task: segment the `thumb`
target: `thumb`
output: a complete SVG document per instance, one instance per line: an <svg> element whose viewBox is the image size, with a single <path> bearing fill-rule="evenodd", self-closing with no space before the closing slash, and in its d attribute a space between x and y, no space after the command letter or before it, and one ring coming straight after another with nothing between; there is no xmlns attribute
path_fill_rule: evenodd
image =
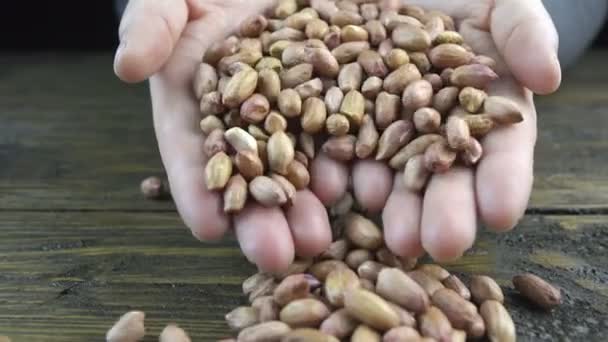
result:
<svg viewBox="0 0 608 342"><path fill-rule="evenodd" d="M114 71L121 80L130 83L140 82L148 78L162 68L172 54L175 45L182 33L188 18L188 8L185 0L176 0L172 1L162 0L130 0L122 19L119 30L120 44L116 52L114 62Z"/></svg>

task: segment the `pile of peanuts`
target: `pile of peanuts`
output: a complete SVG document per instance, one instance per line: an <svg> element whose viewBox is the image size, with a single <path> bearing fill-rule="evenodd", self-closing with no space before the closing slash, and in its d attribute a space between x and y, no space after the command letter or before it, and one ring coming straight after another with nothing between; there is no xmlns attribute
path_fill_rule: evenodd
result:
<svg viewBox="0 0 608 342"><path fill-rule="evenodd" d="M268 14L250 17L242 23L238 32L211 46L206 52L193 78L193 91L200 103L202 133L205 137L204 152L208 160L205 171L206 186L209 190L223 192L223 211L228 214L238 213L250 198L268 207L291 205L298 190L308 188L310 181L309 164L320 152L344 164L359 159L372 159L384 162L403 176L405 186L415 192L423 191L431 174L445 172L458 163L472 168L483 155L480 139L497 127L519 123L524 119L519 107L507 98L488 95L485 91L491 82L498 80L494 59L474 53L457 31L452 18L438 11L426 11L416 6L404 5L398 8L385 6L378 1L281 0Z"/></svg>

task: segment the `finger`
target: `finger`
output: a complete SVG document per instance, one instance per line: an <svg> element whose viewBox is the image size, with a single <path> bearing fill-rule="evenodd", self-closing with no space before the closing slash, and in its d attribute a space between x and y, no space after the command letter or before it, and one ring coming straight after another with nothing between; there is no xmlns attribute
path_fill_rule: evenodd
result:
<svg viewBox="0 0 608 342"><path fill-rule="evenodd" d="M310 190L302 190L297 193L293 206L286 211L286 215L292 235L296 253L299 257L313 257L318 255L324 251L329 247L332 238L330 225L326 209L316 196Z"/></svg>
<svg viewBox="0 0 608 342"><path fill-rule="evenodd" d="M353 183L355 196L359 204L367 211L371 213L375 213L380 212L385 205L387 199L390 194L392 186L392 173L387 165L377 161L369 160L363 160L355 163L353 170Z"/></svg>
<svg viewBox="0 0 608 342"><path fill-rule="evenodd" d="M281 209L277 208L266 208L258 204L252 203L237 215L235 215L234 220L236 235L242 251L248 260L257 265L262 272L267 272L271 273L285 271L294 258L294 246L287 222Z"/></svg>
<svg viewBox="0 0 608 342"><path fill-rule="evenodd" d="M462 167L454 167L444 174L433 174L424 196L421 225L421 239L424 249L431 255L434 260L439 262L456 260L469 248L473 245L476 231L476 216L473 171Z"/></svg>
<svg viewBox="0 0 608 342"><path fill-rule="evenodd" d="M348 170L347 166L330 158L323 154L319 154L313 161L311 167L311 189L319 199L325 206L330 206L342 197L346 191L348 182Z"/></svg>
<svg viewBox="0 0 608 342"><path fill-rule="evenodd" d="M164 65L171 55L174 47L180 37L188 19L188 9L185 0L170 1L160 0L130 0L121 21L119 32L120 43L115 56L114 66L115 72L119 78L126 82L139 82L146 79L156 72Z"/></svg>
<svg viewBox="0 0 608 342"><path fill-rule="evenodd" d="M409 257L419 257L423 255L424 251L421 244L420 233L420 223L422 204L422 200L420 195L409 191L403 187L402 173L395 175L393 190L389 196L382 214L382 219L384 228L385 242L388 248L394 253L400 256Z"/></svg>
<svg viewBox="0 0 608 342"><path fill-rule="evenodd" d="M491 32L497 47L512 72L521 84L539 94L548 94L556 91L561 82L561 67L557 56L558 40L558 34L551 18L540 0L530 0L526 1L514 0L497 0L491 15Z"/></svg>
<svg viewBox="0 0 608 342"><path fill-rule="evenodd" d="M513 228L525 212L532 189L533 181L533 167L534 149L537 135L536 126L536 115L532 101L531 94L510 81L506 80L495 85L491 90L492 94L505 96L517 102L524 115L524 121L517 124L503 127L489 133L482 142L484 154L477 168L476 180L477 198L479 213L485 225L494 230L501 231Z"/></svg>

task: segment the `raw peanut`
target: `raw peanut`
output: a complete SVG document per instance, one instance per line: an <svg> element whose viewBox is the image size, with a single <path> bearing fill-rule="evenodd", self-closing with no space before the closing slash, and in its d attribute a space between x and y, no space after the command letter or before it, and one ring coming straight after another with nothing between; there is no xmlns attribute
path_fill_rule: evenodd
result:
<svg viewBox="0 0 608 342"><path fill-rule="evenodd" d="M445 287L440 281L424 272L420 270L415 270L407 273L407 275L422 287L429 296L431 296L438 290Z"/></svg>
<svg viewBox="0 0 608 342"><path fill-rule="evenodd" d="M204 134L208 136L213 130L218 129L222 130L226 129L224 124L217 116L213 115L209 115L201 120L200 125L201 130Z"/></svg>
<svg viewBox="0 0 608 342"><path fill-rule="evenodd" d="M281 19L284 19L293 14L297 11L298 7L296 0L280 0L274 10L274 16Z"/></svg>
<svg viewBox="0 0 608 342"><path fill-rule="evenodd" d="M347 25L341 28L341 42L364 41L368 41L369 35L367 31L363 28L359 26L353 25Z"/></svg>
<svg viewBox="0 0 608 342"><path fill-rule="evenodd" d="M205 94L201 97L200 106L199 108L202 115L205 116L215 115L223 113L225 109L224 105L222 104L221 95L218 91L212 91L212 92Z"/></svg>
<svg viewBox="0 0 608 342"><path fill-rule="evenodd" d="M409 56L405 50L396 48L391 50L384 58L386 64L390 70L395 70L403 65L408 64L410 61Z"/></svg>
<svg viewBox="0 0 608 342"><path fill-rule="evenodd" d="M408 189L414 192L420 192L426 185L431 175L430 171L426 168L423 153L418 155L414 156L407 161L404 172L404 186Z"/></svg>
<svg viewBox="0 0 608 342"><path fill-rule="evenodd" d="M345 94L345 95L340 108L340 113L344 115L348 118L352 125L359 127L361 123L362 119L364 115L365 105L365 100L363 96L358 90L352 90Z"/></svg>
<svg viewBox="0 0 608 342"><path fill-rule="evenodd" d="M337 12L340 10L336 6L335 2L321 1L310 1L310 6L315 10L316 10L321 18L327 21Z"/></svg>
<svg viewBox="0 0 608 342"><path fill-rule="evenodd" d="M340 307L344 306L344 297L346 292L352 289L360 287L359 278L352 270L345 268L337 268L329 273L326 278L324 284L324 295L333 307Z"/></svg>
<svg viewBox="0 0 608 342"><path fill-rule="evenodd" d="M470 133L472 136L477 137L484 136L494 128L495 124L493 120L486 114L479 114L477 115L463 115L462 117L467 123L469 127Z"/></svg>
<svg viewBox="0 0 608 342"><path fill-rule="evenodd" d="M306 167L300 162L293 160L288 166L286 177L296 188L298 190L304 189L309 186L310 180L310 175Z"/></svg>
<svg viewBox="0 0 608 342"><path fill-rule="evenodd" d="M475 88L469 87L465 87L460 91L459 95L459 99L460 105L470 113L475 113L479 111L483 104L487 96L487 94L483 91Z"/></svg>
<svg viewBox="0 0 608 342"><path fill-rule="evenodd" d="M413 17L422 22L426 22L428 20L427 15L424 9L418 6L414 5L407 4L403 6L402 6L399 12L406 15Z"/></svg>
<svg viewBox="0 0 608 342"><path fill-rule="evenodd" d="M507 98L499 96L490 96L485 99L483 107L484 111L492 120L498 124L512 124L517 123L523 121L523 115L517 104L513 101Z"/></svg>
<svg viewBox="0 0 608 342"><path fill-rule="evenodd" d="M307 58L306 49L305 45L300 42L291 42L282 49L281 55L281 59L282 63L285 68L289 68L298 65L307 63Z"/></svg>
<svg viewBox="0 0 608 342"><path fill-rule="evenodd" d="M274 276L277 279L281 280L290 275L301 273L305 272L312 264L312 259L299 259L297 258L288 266L287 270L284 271L280 273L275 273Z"/></svg>
<svg viewBox="0 0 608 342"><path fill-rule="evenodd" d="M308 167L309 163L308 158L302 151L297 151L297 150L295 151L294 160L299 162L303 164L306 167Z"/></svg>
<svg viewBox="0 0 608 342"><path fill-rule="evenodd" d="M453 44L440 44L430 50L429 55L430 60L433 66L440 69L449 68L456 68L463 65L467 64L471 61L473 54L466 50L460 45Z"/></svg>
<svg viewBox="0 0 608 342"><path fill-rule="evenodd" d="M347 255L345 259L346 264L353 269L358 269L358 267L367 261L372 261L374 258L372 252L366 249L356 249L350 251Z"/></svg>
<svg viewBox="0 0 608 342"><path fill-rule="evenodd" d="M305 50L307 54L309 62L313 65L313 69L316 74L323 77L335 78L338 74L340 70L340 66L335 58L330 51L325 48L308 48Z"/></svg>
<svg viewBox="0 0 608 342"><path fill-rule="evenodd" d="M439 74L433 73L428 73L423 76L423 79L429 82L432 86L434 92L436 92L442 89L443 87L443 82Z"/></svg>
<svg viewBox="0 0 608 342"><path fill-rule="evenodd" d="M257 37L267 28L268 22L266 18L262 15L257 15L248 18L241 23L240 27L239 32L242 37Z"/></svg>
<svg viewBox="0 0 608 342"><path fill-rule="evenodd" d="M426 53L422 52L411 52L410 54L409 52L410 63L413 63L419 70L422 74L428 73L431 69L432 66L430 61L427 56Z"/></svg>
<svg viewBox="0 0 608 342"><path fill-rule="evenodd" d="M357 269L357 273L361 279L366 279L371 281L376 282L378 275L382 269L386 268L386 266L380 263L373 261L364 261Z"/></svg>
<svg viewBox="0 0 608 342"><path fill-rule="evenodd" d="M280 320L288 324L292 327L314 327L320 325L321 322L329 316L330 312L326 305L320 301L312 298L305 298L303 299L297 299L288 303L288 304L283 307L279 314Z"/></svg>
<svg viewBox="0 0 608 342"><path fill-rule="evenodd" d="M257 143L254 137L240 127L233 127L224 132L224 137L227 142L238 152L247 151L251 151L257 153Z"/></svg>
<svg viewBox="0 0 608 342"><path fill-rule="evenodd" d="M226 185L232 174L232 162L230 158L226 153L220 151L208 160L207 164L205 168L205 182L208 190L219 190L223 189Z"/></svg>
<svg viewBox="0 0 608 342"><path fill-rule="evenodd" d="M373 282L371 280L367 279L360 279L361 288L368 290L368 291L375 292L375 286Z"/></svg>
<svg viewBox="0 0 608 342"><path fill-rule="evenodd" d="M493 300L487 300L480 306L480 313L484 320L487 332L487 335L490 341L512 342L516 342L516 330L511 317L508 312L500 302Z"/></svg>
<svg viewBox="0 0 608 342"><path fill-rule="evenodd" d="M242 210L246 202L248 193L247 187L247 183L242 175L238 174L231 177L226 186L226 189L224 190L223 199L224 204L223 209L225 213L236 213Z"/></svg>
<svg viewBox="0 0 608 342"><path fill-rule="evenodd" d="M465 65L456 68L450 77L450 83L460 87L466 87L468 86L480 89L484 89L494 80L498 79L498 75L493 70L487 66L482 64L471 64Z"/></svg>
<svg viewBox="0 0 608 342"><path fill-rule="evenodd" d="M336 26L343 27L347 25L361 25L363 22L363 18L357 13L341 10L339 10L333 14L330 19L331 24Z"/></svg>
<svg viewBox="0 0 608 342"><path fill-rule="evenodd" d="M262 58L262 54L260 51L252 50L242 50L237 53L232 55L223 57L218 64L218 70L223 73L226 73L232 76L241 71L245 69L249 70Z"/></svg>
<svg viewBox="0 0 608 342"><path fill-rule="evenodd" d="M419 341L420 336L417 330L411 327L405 326L401 326L392 329L388 331L383 335L382 342L393 342L414 341Z"/></svg>
<svg viewBox="0 0 608 342"><path fill-rule="evenodd" d="M401 95L402 93L409 84L422 78L422 76L419 70L414 64L409 63L401 66L386 76L383 84L384 90L392 94Z"/></svg>
<svg viewBox="0 0 608 342"><path fill-rule="evenodd" d="M271 111L266 117L264 123L264 128L269 134L273 134L280 131L285 131L287 128L287 123L286 119L282 115L275 111Z"/></svg>
<svg viewBox="0 0 608 342"><path fill-rule="evenodd" d="M249 191L252 197L263 206L272 207L283 205L287 202L287 197L283 189L277 182L270 178L265 176L258 176L249 183Z"/></svg>
<svg viewBox="0 0 608 342"><path fill-rule="evenodd" d="M336 2L336 6L341 10L350 11L350 12L359 13L359 8L356 2L354 2L350 0L344 0Z"/></svg>
<svg viewBox="0 0 608 342"><path fill-rule="evenodd" d="M446 134L448 145L453 149L457 150L466 151L470 143L471 136L468 124L463 118L456 116L450 116L447 121L446 126Z"/></svg>
<svg viewBox="0 0 608 342"><path fill-rule="evenodd" d="M258 78L258 82L257 91L267 99L270 103L274 104L276 102L281 90L281 83L279 75L275 70L269 69L264 69L259 72Z"/></svg>
<svg viewBox="0 0 608 342"><path fill-rule="evenodd" d="M375 250L379 248L383 241L382 233L375 223L361 215L355 213L351 213L346 217L345 236L356 246L370 250Z"/></svg>
<svg viewBox="0 0 608 342"><path fill-rule="evenodd" d="M203 62L210 65L214 65L218 62L224 57L236 53L239 49L239 39L235 36L231 36L223 40L222 40L212 44L206 51L203 57Z"/></svg>
<svg viewBox="0 0 608 342"><path fill-rule="evenodd" d="M341 31L340 27L334 25L329 27L329 29L328 33L324 36L323 41L330 50L332 50L339 46L341 43Z"/></svg>
<svg viewBox="0 0 608 342"><path fill-rule="evenodd" d="M281 84L283 88L291 88L301 84L312 79L313 69L313 64L303 63L294 66L289 69L283 70L280 75Z"/></svg>
<svg viewBox="0 0 608 342"><path fill-rule="evenodd" d="M283 52L288 46L292 44L293 43L287 40L281 40L274 43L269 47L269 51L268 52L271 56L276 58L282 60L282 56Z"/></svg>
<svg viewBox="0 0 608 342"><path fill-rule="evenodd" d="M382 90L382 86L383 82L381 78L374 76L367 78L363 84L361 88L362 93L366 99L375 100L377 96L380 92Z"/></svg>
<svg viewBox="0 0 608 342"><path fill-rule="evenodd" d="M455 85L451 83L451 77L454 72L454 69L452 68L447 68L443 70L440 75L445 86L450 86Z"/></svg>
<svg viewBox="0 0 608 342"><path fill-rule="evenodd" d="M374 3L363 3L365 4L361 4L360 9L361 14L365 20L369 22L370 21L375 19L378 17L379 13L378 5Z"/></svg>
<svg viewBox="0 0 608 342"><path fill-rule="evenodd" d="M145 199L162 199L169 195L170 195L170 189L168 189L168 184L159 177L152 176L144 179L140 184L140 190Z"/></svg>
<svg viewBox="0 0 608 342"><path fill-rule="evenodd" d="M350 63L343 66L339 74L338 79L338 84L342 92L346 93L351 91L360 89L363 76L363 70L360 64L356 63Z"/></svg>
<svg viewBox="0 0 608 342"><path fill-rule="evenodd" d="M309 21L306 25L305 32L308 38L313 39L323 39L329 31L329 27L328 23L320 19L316 19Z"/></svg>
<svg viewBox="0 0 608 342"><path fill-rule="evenodd" d="M265 167L261 159L258 154L252 151L245 150L241 152L237 152L234 158L234 163L240 174L247 180L251 180L259 176L263 175Z"/></svg>
<svg viewBox="0 0 608 342"><path fill-rule="evenodd" d="M271 40L271 33L279 30L283 28L284 26L282 22L278 22L275 20L271 21L273 22L269 21L269 28L268 26L269 31L263 31L259 37L259 38L262 44L262 49L263 53L268 53L270 49L270 47L277 41ZM284 40L287 41L289 40Z"/></svg>
<svg viewBox="0 0 608 342"><path fill-rule="evenodd" d="M354 331L357 326L358 322L349 315L346 309L342 308L337 310L332 313L322 322L320 327L320 331L326 334L334 336L338 338L345 338L349 336Z"/></svg>
<svg viewBox="0 0 608 342"><path fill-rule="evenodd" d="M295 42L304 40L306 37L302 31L298 30L288 27L284 27L271 33L268 37L268 42L267 42L269 46L278 41L282 40L295 41Z"/></svg>
<svg viewBox="0 0 608 342"><path fill-rule="evenodd" d="M467 340L467 334L465 331L461 330L453 329L451 340L453 342L466 342Z"/></svg>
<svg viewBox="0 0 608 342"><path fill-rule="evenodd" d="M241 106L240 111L241 118L246 122L251 123L258 123L264 120L268 114L270 110L270 104L267 98L260 94L254 94L246 100Z"/></svg>
<svg viewBox="0 0 608 342"><path fill-rule="evenodd" d="M303 83L295 87L296 93L297 91L299 95L303 101L311 97L316 97L320 95L322 91L323 87L322 81L318 77L309 81Z"/></svg>
<svg viewBox="0 0 608 342"><path fill-rule="evenodd" d="M309 271L315 278L324 283L329 273L339 268L349 268L344 262L337 260L325 260L316 263L309 267Z"/></svg>
<svg viewBox="0 0 608 342"><path fill-rule="evenodd" d="M281 175L277 174L272 174L271 177L273 180L279 184L285 193L287 200L286 205L289 206L293 205L294 200L296 196L296 188L291 182Z"/></svg>
<svg viewBox="0 0 608 342"><path fill-rule="evenodd" d="M376 292L381 296L392 302L393 302L414 313L421 313L425 311L429 305L429 297L423 288L405 273L401 270L397 268L385 268L379 273L376 285Z"/></svg>
<svg viewBox="0 0 608 342"><path fill-rule="evenodd" d="M353 159L355 155L355 149L356 137L352 135L345 135L341 136L337 136L329 138L322 146L322 151L328 156L333 159L344 162L349 161Z"/></svg>
<svg viewBox="0 0 608 342"><path fill-rule="evenodd" d="M375 105L374 101L371 100L366 98L364 104L364 111L366 114L370 114L374 112L375 110Z"/></svg>
<svg viewBox="0 0 608 342"><path fill-rule="evenodd" d="M395 45L408 51L423 51L427 49L431 46L431 38L429 34L421 28L414 25L404 23L397 26L392 32L392 39Z"/></svg>
<svg viewBox="0 0 608 342"><path fill-rule="evenodd" d="M359 41L350 42L342 43L331 51L334 56L340 64L344 64L352 62L356 60L361 52L367 50L371 47L368 42Z"/></svg>
<svg viewBox="0 0 608 342"><path fill-rule="evenodd" d="M362 52L358 55L357 61L362 67L368 76L374 76L384 78L388 73L388 69L384 63L383 59L378 52L371 50L367 50Z"/></svg>
<svg viewBox="0 0 608 342"><path fill-rule="evenodd" d="M282 280L274 290L273 295L274 300L279 306L283 306L295 300L300 299L307 298L310 292L310 285L306 274L294 274L286 277Z"/></svg>
<svg viewBox="0 0 608 342"><path fill-rule="evenodd" d="M341 89L335 86L328 89L325 95L324 100L327 108L327 112L330 114L338 113L342 102L344 97L344 95Z"/></svg>
<svg viewBox="0 0 608 342"><path fill-rule="evenodd" d="M316 97L310 97L304 101L303 106L303 113L301 119L301 125L304 132L311 134L315 134L323 129L327 115L325 104L322 100Z"/></svg>
<svg viewBox="0 0 608 342"><path fill-rule="evenodd" d="M402 263L399 257L394 254L386 247L382 247L375 253L376 259L381 263L387 265L385 266L401 268L402 267Z"/></svg>
<svg viewBox="0 0 608 342"><path fill-rule="evenodd" d="M264 51L262 42L260 38L243 38L240 44L241 46L240 51L250 51L259 53L263 53ZM278 66L276 65L276 61L264 61L264 56L261 60L256 63L256 69L258 71L266 67L283 67L280 64L280 60ZM265 59L270 59L275 60L271 57ZM260 68L258 70L258 65Z"/></svg>
<svg viewBox="0 0 608 342"><path fill-rule="evenodd" d="M454 275L450 275L450 276L443 280L442 282L445 287L450 289L454 291L464 299L468 301L471 297L471 294L469 290L466 286L458 277Z"/></svg>
<svg viewBox="0 0 608 342"><path fill-rule="evenodd" d="M144 321L145 317L145 313L141 311L129 311L121 316L107 332L105 337L107 342L123 342L138 341L144 338L145 332Z"/></svg>
<svg viewBox="0 0 608 342"><path fill-rule="evenodd" d="M278 319L279 309L278 305L274 300L273 296L263 296L255 299L251 304L252 308L258 312L258 321L261 322L273 321Z"/></svg>
<svg viewBox="0 0 608 342"><path fill-rule="evenodd" d="M415 134L414 126L411 121L402 120L398 120L389 125L382 134L378 143L378 150L375 159L378 160L384 160L393 157L398 150L405 146L414 138Z"/></svg>
<svg viewBox="0 0 608 342"><path fill-rule="evenodd" d="M278 321L269 321L267 322L261 323L247 328L241 331L238 335L237 341L242 342L280 342L281 340L291 329L288 325L282 322Z"/></svg>
<svg viewBox="0 0 608 342"><path fill-rule="evenodd" d="M293 28L299 30L305 30L308 23L314 20L319 18L318 13L314 9L310 8L305 8L298 12L293 14L286 18L283 22L284 26Z"/></svg>
<svg viewBox="0 0 608 342"><path fill-rule="evenodd" d="M297 342L304 341L327 342L339 342L338 339L332 336L311 328L298 328L290 332L282 338L281 342Z"/></svg>
<svg viewBox="0 0 608 342"><path fill-rule="evenodd" d="M403 168L408 160L415 155L424 153L428 147L436 142L444 140L443 136L436 134L426 134L415 139L410 142L406 145L390 159L389 164L392 168L397 169Z"/></svg>
<svg viewBox="0 0 608 342"><path fill-rule="evenodd" d="M376 98L375 109L375 113L376 123L379 129L382 130L387 129L397 118L399 112L400 106L400 100L399 96L385 92L380 92Z"/></svg>
<svg viewBox="0 0 608 342"><path fill-rule="evenodd" d="M400 306L391 302L388 302L391 307L398 315L400 319L400 325L402 326L415 327L416 325L416 320L414 316Z"/></svg>
<svg viewBox="0 0 608 342"><path fill-rule="evenodd" d="M198 67L194 76L193 89L197 99L201 99L202 96L213 91L217 90L218 76L216 70L210 65L206 63L201 63Z"/></svg>
<svg viewBox="0 0 608 342"><path fill-rule="evenodd" d="M482 55L475 55L470 62L472 64L482 64L487 66L492 69L496 69L496 61L492 58L488 56Z"/></svg>
<svg viewBox="0 0 608 342"><path fill-rule="evenodd" d="M270 278L264 281L263 281L255 288L249 294L249 302L252 302L251 303L257 298L264 296L272 295L273 292L277 285L273 278Z"/></svg>
<svg viewBox="0 0 608 342"><path fill-rule="evenodd" d="M225 319L229 327L232 331L239 332L244 329L248 327L252 326L258 323L258 316L256 311L252 307L246 306L240 306L225 315Z"/></svg>
<svg viewBox="0 0 608 342"><path fill-rule="evenodd" d="M422 30L423 26L421 22L415 18L409 16L403 15L396 13L389 13L384 16L384 12L380 15L380 20L384 25L388 31L394 32L398 27L403 26L410 26ZM413 37L408 38L406 34L400 33L398 37L400 41L409 43L421 49L421 45L425 44L426 38L421 38L417 37L418 33L414 33ZM430 45L430 37L427 32L428 39ZM394 35L392 40L395 40ZM425 31L422 32L426 33Z"/></svg>
<svg viewBox="0 0 608 342"><path fill-rule="evenodd" d="M424 154L426 168L430 171L436 173L442 173L447 172L454 162L457 156L456 152L452 151L449 147L447 143L444 138L444 140L438 141L429 146L426 150Z"/></svg>
<svg viewBox="0 0 608 342"><path fill-rule="evenodd" d="M367 290L357 288L346 291L344 298L344 304L347 311L350 315L367 325L375 329L382 331L386 331L399 325L399 317L397 314L383 298Z"/></svg>
<svg viewBox="0 0 608 342"><path fill-rule="evenodd" d="M482 337L485 332L485 327L483 323L483 319L479 316L476 305L464 299L454 291L450 289L443 288L436 291L431 298L433 305L441 310L449 320L452 326L457 329L462 329L466 331L468 336L475 337Z"/></svg>
<svg viewBox="0 0 608 342"><path fill-rule="evenodd" d="M429 34L431 41L434 42L437 37L440 33L444 32L445 28L444 22L443 21L440 17L436 16L430 16L425 23L425 29Z"/></svg>
<svg viewBox="0 0 608 342"><path fill-rule="evenodd" d="M263 273L257 273L244 280L242 286L243 294L247 295L249 294L259 287L265 282L270 281L268 280L272 281L272 277L270 275Z"/></svg>
<svg viewBox="0 0 608 342"><path fill-rule="evenodd" d="M355 147L355 152L356 156L360 159L365 159L374 153L378 143L379 134L376 128L373 120L370 115L364 115L359 131L358 136Z"/></svg>
<svg viewBox="0 0 608 342"><path fill-rule="evenodd" d="M306 155L308 158L313 159L315 155L315 151L314 142L312 136L306 133L302 132L299 136L299 145L302 150Z"/></svg>
<svg viewBox="0 0 608 342"><path fill-rule="evenodd" d="M183 329L178 326L174 324L169 324L164 328L159 337L159 342L191 342L191 340L187 333Z"/></svg>
<svg viewBox="0 0 608 342"><path fill-rule="evenodd" d="M254 69L244 69L236 73L228 82L222 94L222 104L230 108L233 108L238 106L253 94L257 86L258 74Z"/></svg>
<svg viewBox="0 0 608 342"><path fill-rule="evenodd" d="M445 87L440 90L434 95L433 102L433 107L438 111L443 114L447 113L458 104L458 96L460 92L459 88L455 87Z"/></svg>
<svg viewBox="0 0 608 342"><path fill-rule="evenodd" d="M377 46L383 41L387 38L387 33L385 28L380 21L376 20L370 20L364 25L365 29L369 34L369 40L372 46Z"/></svg>
<svg viewBox="0 0 608 342"><path fill-rule="evenodd" d="M284 89L279 93L278 100L278 107L281 113L286 117L291 118L299 116L301 114L302 106L302 101L299 95L295 90L291 89Z"/></svg>
<svg viewBox="0 0 608 342"><path fill-rule="evenodd" d="M433 108L429 107L424 107L415 111L413 116L413 120L416 130L420 133L433 133L438 132L441 124L441 115L438 111ZM468 128L465 123L463 120L463 124Z"/></svg>
<svg viewBox="0 0 608 342"><path fill-rule="evenodd" d="M343 260L344 259L349 248L350 247L348 241L344 239L340 239L331 243L327 250L324 251L318 258L322 260L324 259L328 259ZM348 193L350 200L352 203L352 196Z"/></svg>
<svg viewBox="0 0 608 342"><path fill-rule="evenodd" d="M394 49L393 43L391 39L384 39L378 46L377 50L380 55L384 58L386 58L390 52L390 51Z"/></svg>
<svg viewBox="0 0 608 342"><path fill-rule="evenodd" d="M436 264L422 264L417 267L417 269L438 280L441 282L448 278L450 274L447 270L440 266Z"/></svg>
<svg viewBox="0 0 608 342"><path fill-rule="evenodd" d="M560 290L556 288L541 278L531 273L525 273L513 277L512 281L515 288L521 295L537 306L545 310L549 311L561 304L562 300Z"/></svg>
<svg viewBox="0 0 608 342"><path fill-rule="evenodd" d="M419 329L423 336L431 337L438 341L451 341L452 331L452 327L449 321L442 311L436 307L432 306L427 309L427 311L420 316L419 323Z"/></svg>
<svg viewBox="0 0 608 342"><path fill-rule="evenodd" d="M350 124L348 119L344 115L335 113L326 118L326 127L327 131L330 135L337 136L342 136L348 133L350 129Z"/></svg>
<svg viewBox="0 0 608 342"><path fill-rule="evenodd" d="M226 75L222 75L219 79L218 82L217 91L222 95L225 90L226 86L230 80L232 78Z"/></svg>
<svg viewBox="0 0 608 342"><path fill-rule="evenodd" d="M323 78L322 81L323 84L323 88L322 92L326 97L327 92L334 87L336 87L338 86L337 79L327 78Z"/></svg>
<svg viewBox="0 0 608 342"><path fill-rule="evenodd" d="M487 276L483 275L476 275L471 278L470 287L470 291L472 296L472 300L480 306L484 301L489 300L494 300L503 303L504 301L504 296L502 290L495 280Z"/></svg>
<svg viewBox="0 0 608 342"><path fill-rule="evenodd" d="M381 335L370 327L361 323L355 330L352 335L350 341L353 342L381 342Z"/></svg>
<svg viewBox="0 0 608 342"><path fill-rule="evenodd" d="M464 40L460 33L453 31L443 31L437 35L433 41L434 45L449 44L456 44L460 45L464 43Z"/></svg>
<svg viewBox="0 0 608 342"><path fill-rule="evenodd" d="M433 90L432 85L428 81L424 80L416 80L409 84L405 89L402 96L402 103L405 108L411 110L416 110L425 107L430 106L432 102Z"/></svg>

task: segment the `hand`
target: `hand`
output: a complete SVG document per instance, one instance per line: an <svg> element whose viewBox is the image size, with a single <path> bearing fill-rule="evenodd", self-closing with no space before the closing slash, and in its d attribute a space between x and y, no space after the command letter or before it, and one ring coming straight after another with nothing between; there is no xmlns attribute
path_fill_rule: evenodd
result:
<svg viewBox="0 0 608 342"><path fill-rule="evenodd" d="M231 224L229 218L223 214L220 194L206 190L203 176L206 160L202 151L203 137L199 127L200 117L199 105L192 92L192 78L205 50L213 43L224 38L237 29L239 23L247 17L262 12L274 2L267 0L246 1L234 0L131 0L124 14L119 31L121 44L116 53L114 71L123 80L130 83L143 81L149 78L153 111L154 126L162 160L167 172L173 197L180 215L195 237L207 241L216 240L224 236ZM326 210L314 194L309 191L300 191L292 208L284 212L277 208L271 209L252 204L234 218L234 228L243 253L262 270L271 272L284 270L291 262L296 254L304 257L316 255L325 250L331 242L331 233ZM320 160L315 163L316 172L324 174L327 189L319 192L320 196L331 197L333 189L345 186L346 178L335 177L343 171L330 162Z"/></svg>
<svg viewBox="0 0 608 342"><path fill-rule="evenodd" d="M536 113L533 101L533 93L546 94L554 92L561 82L561 71L557 55L558 37L553 23L540 0L481 0L475 1L407 0L409 4L440 10L457 19L464 40L478 53L493 57L497 62L497 71L501 78L489 90L490 94L506 96L519 104L524 114L524 121L514 126L502 128L491 133L482 141L484 156L475 170L457 167L444 174L436 174L431 179L424 196L403 190L399 185L399 176L383 212L383 219L386 242L391 250L399 255L420 256L425 250L437 261L455 260L471 247L475 239L478 215L486 226L496 231L511 230L523 215L527 206L533 183L533 162L536 139Z"/></svg>

